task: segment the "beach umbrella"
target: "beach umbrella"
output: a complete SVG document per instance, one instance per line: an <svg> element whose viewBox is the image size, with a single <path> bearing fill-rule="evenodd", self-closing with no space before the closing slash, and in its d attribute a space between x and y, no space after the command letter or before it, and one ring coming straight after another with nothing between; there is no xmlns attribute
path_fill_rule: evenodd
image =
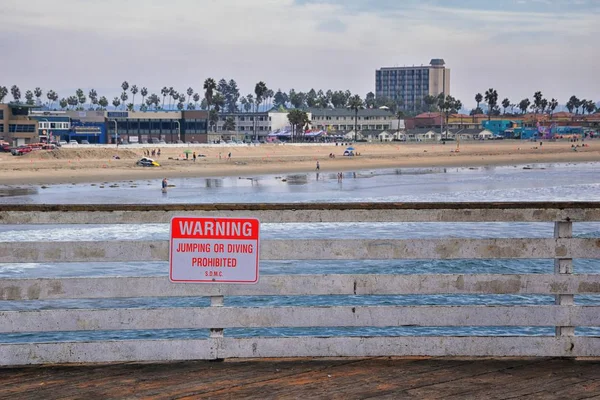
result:
<svg viewBox="0 0 600 400"><path fill-rule="evenodd" d="M188 154L194 153L193 152L193 151L189 149L185 149L183 152L183 153Z"/></svg>
<svg viewBox="0 0 600 400"><path fill-rule="evenodd" d="M356 149L353 147L347 147L346 150L350 151L354 151Z"/></svg>

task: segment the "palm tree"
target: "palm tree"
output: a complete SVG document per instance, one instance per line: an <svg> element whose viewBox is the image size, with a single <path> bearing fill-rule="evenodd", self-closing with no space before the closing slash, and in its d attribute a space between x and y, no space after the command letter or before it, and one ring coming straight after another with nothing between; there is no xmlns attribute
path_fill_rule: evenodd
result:
<svg viewBox="0 0 600 400"><path fill-rule="evenodd" d="M203 88L205 91L205 97L207 104L208 109L209 111L212 104L212 101L214 92L216 89L217 85L214 79L212 78L207 78L204 83Z"/></svg>
<svg viewBox="0 0 600 400"><path fill-rule="evenodd" d="M537 114L538 111L541 110L541 105L543 97L542 92L540 91L538 91L534 93L534 101L535 113Z"/></svg>
<svg viewBox="0 0 600 400"><path fill-rule="evenodd" d="M127 110L130 111L134 111L134 105L133 103L129 103L128 105L127 103Z"/></svg>
<svg viewBox="0 0 600 400"><path fill-rule="evenodd" d="M578 109L580 105L580 100L574 95L572 96L571 96L567 104L567 107L572 114L573 109L575 109L577 115L578 113Z"/></svg>
<svg viewBox="0 0 600 400"><path fill-rule="evenodd" d="M63 110L68 107L68 102L65 98L61 98L63 99L60 99L59 104L60 108Z"/></svg>
<svg viewBox="0 0 600 400"><path fill-rule="evenodd" d="M494 110L495 106L496 108L498 98L498 94L496 90L492 88L489 88L485 93L485 99L488 105L488 121L491 120L491 115Z"/></svg>
<svg viewBox="0 0 600 400"><path fill-rule="evenodd" d="M520 101L518 106L519 108L522 112L522 114L525 114L530 105L530 100L527 98L524 99Z"/></svg>
<svg viewBox="0 0 600 400"><path fill-rule="evenodd" d="M596 105L593 100L588 100L584 106L589 115L595 112L597 108Z"/></svg>
<svg viewBox="0 0 600 400"><path fill-rule="evenodd" d="M255 97L256 111L259 112L260 110L260 106L264 99L268 90L267 86L266 85L262 80L255 85L255 91L254 89Z"/></svg>
<svg viewBox="0 0 600 400"><path fill-rule="evenodd" d="M79 100L77 96L70 96L67 98L67 102L69 106L73 109L76 107L79 102Z"/></svg>
<svg viewBox="0 0 600 400"><path fill-rule="evenodd" d="M268 107L265 108L268 110L272 108L271 98L272 99L274 95L274 91L271 89L267 89L265 95L268 100L269 98Z"/></svg>
<svg viewBox="0 0 600 400"><path fill-rule="evenodd" d="M31 90L27 90L25 93L26 104L29 105L34 105L34 101L33 98L34 96L32 91Z"/></svg>
<svg viewBox="0 0 600 400"><path fill-rule="evenodd" d="M104 110L105 110L109 103L106 97L104 96L102 96L98 101L99 106Z"/></svg>
<svg viewBox="0 0 600 400"><path fill-rule="evenodd" d="M112 104L115 108L116 110L118 107L121 103L120 99L118 98L120 97L115 97L112 102Z"/></svg>
<svg viewBox="0 0 600 400"><path fill-rule="evenodd" d="M505 98L502 102L502 106L504 109L504 114L506 114L506 110L511 104L509 99L507 98Z"/></svg>
<svg viewBox="0 0 600 400"><path fill-rule="evenodd" d="M540 102L541 113L545 113L545 111L548 105L548 100L544 98Z"/></svg>
<svg viewBox="0 0 600 400"><path fill-rule="evenodd" d="M145 98L148 94L148 91L146 87L142 87L141 92L140 90L140 94L141 94L143 98L142 100L142 104L145 104Z"/></svg>
<svg viewBox="0 0 600 400"><path fill-rule="evenodd" d="M36 87L34 90L34 94L36 98L36 102L38 105L42 103L41 102L40 97L41 97L43 93L41 89L42 88Z"/></svg>
<svg viewBox="0 0 600 400"><path fill-rule="evenodd" d="M347 107L355 112L354 133L354 141L358 140L357 139L357 122L358 112L360 109L364 109L364 103L360 96L358 95L354 95L349 99Z"/></svg>
<svg viewBox="0 0 600 400"><path fill-rule="evenodd" d="M446 126L445 138L447 139L447 130L449 119L449 115L452 113L457 113L462 107L462 102L449 95L442 99L444 100L440 104L439 102L440 111L445 114Z"/></svg>
<svg viewBox="0 0 600 400"><path fill-rule="evenodd" d="M124 81L121 86L124 92L128 90L127 89L129 88L129 85L127 81Z"/></svg>
<svg viewBox="0 0 600 400"><path fill-rule="evenodd" d="M88 94L89 99L90 97L90 102L91 104L90 109L93 109L93 106L97 104L98 104L98 102L97 93L95 89L91 89Z"/></svg>
<svg viewBox="0 0 600 400"><path fill-rule="evenodd" d="M7 87L3 86L0 86L0 104L2 104L4 100L8 93L8 91Z"/></svg>
<svg viewBox="0 0 600 400"><path fill-rule="evenodd" d="M18 103L20 102L21 94L20 89L15 85L14 84L11 88L11 94L13 97L14 101Z"/></svg>
<svg viewBox="0 0 600 400"><path fill-rule="evenodd" d="M85 95L83 91L83 90L79 88L79 89L76 90L76 95L78 102L81 106L82 108L86 101L86 99Z"/></svg>
<svg viewBox="0 0 600 400"><path fill-rule="evenodd" d="M193 97L195 109L196 108L198 107L198 101L200 101L200 95L198 93L194 93Z"/></svg>
<svg viewBox="0 0 600 400"><path fill-rule="evenodd" d="M130 90L132 94L132 103L135 107L135 96L138 92L138 88L137 85L132 85L131 89ZM133 111L133 109L129 110L132 111Z"/></svg>
<svg viewBox="0 0 600 400"><path fill-rule="evenodd" d="M247 105L248 109L247 107L246 112L251 111L254 104L254 98L253 94L248 94L246 97Z"/></svg>
<svg viewBox="0 0 600 400"><path fill-rule="evenodd" d="M171 100L172 100L179 96L178 95L178 94L173 87L169 87L169 111L172 107L171 106ZM177 96L175 96L176 94Z"/></svg>
<svg viewBox="0 0 600 400"><path fill-rule="evenodd" d="M194 94L194 90L190 87L187 89L188 101L186 102L190 103L192 101L190 101L193 94Z"/></svg>
<svg viewBox="0 0 600 400"><path fill-rule="evenodd" d="M121 98L120 96L123 105L123 109L124 109L126 105L125 101L126 102L128 98L127 92L124 91L121 95Z"/></svg>
<svg viewBox="0 0 600 400"><path fill-rule="evenodd" d="M264 99L265 96L268 89L266 85L262 80L255 85L255 89L254 92L256 97L255 98L255 112L258 112L260 109L260 105ZM256 128L257 124L257 119L255 115L254 120L254 127L255 139L258 139L258 133Z"/></svg>
<svg viewBox="0 0 600 400"><path fill-rule="evenodd" d="M248 111L247 107L248 105L248 101L246 97L241 97L240 102L240 103L242 107L246 112Z"/></svg>
<svg viewBox="0 0 600 400"><path fill-rule="evenodd" d="M579 104L582 110L582 115L585 115L586 109L587 100L585 99L581 99L583 100L580 100Z"/></svg>
<svg viewBox="0 0 600 400"><path fill-rule="evenodd" d="M165 98L169 93L169 88L166 87L166 86L161 89L161 93L163 97L162 102L162 106L160 107L164 109L164 104Z"/></svg>
<svg viewBox="0 0 600 400"><path fill-rule="evenodd" d="M51 108L51 107L54 103L56 101L59 99L59 95L53 90L49 90L47 93L47 97L50 102L51 102L49 108Z"/></svg>
<svg viewBox="0 0 600 400"><path fill-rule="evenodd" d="M290 123L292 130L292 139L294 142L297 136L298 130L302 131L305 126L311 122L308 118L308 114L304 111L299 109L292 109L288 114L288 120Z"/></svg>
<svg viewBox="0 0 600 400"><path fill-rule="evenodd" d="M477 93L475 96L475 100L477 104L477 107L475 108L479 109L480 107L480 103L482 102L483 98L482 94L481 93Z"/></svg>
<svg viewBox="0 0 600 400"><path fill-rule="evenodd" d="M549 104L548 109L550 116L551 120L554 111L558 105L558 101L554 98L552 98Z"/></svg>

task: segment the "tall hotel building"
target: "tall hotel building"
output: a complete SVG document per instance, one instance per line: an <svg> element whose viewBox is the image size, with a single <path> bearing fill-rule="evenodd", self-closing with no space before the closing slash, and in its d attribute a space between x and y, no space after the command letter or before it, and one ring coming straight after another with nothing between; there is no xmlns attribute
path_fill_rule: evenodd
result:
<svg viewBox="0 0 600 400"><path fill-rule="evenodd" d="M432 59L429 66L393 67L386 67L376 70L376 97L383 97L392 99L399 102L400 108L409 111L418 111L422 106L424 97L428 95L436 96L443 92L446 95L450 94L450 69L445 67L445 63L443 59Z"/></svg>

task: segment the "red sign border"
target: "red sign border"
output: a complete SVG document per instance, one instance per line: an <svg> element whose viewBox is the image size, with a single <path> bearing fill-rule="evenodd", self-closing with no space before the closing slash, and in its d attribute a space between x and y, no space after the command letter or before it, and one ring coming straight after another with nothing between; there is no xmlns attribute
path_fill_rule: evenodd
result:
<svg viewBox="0 0 600 400"><path fill-rule="evenodd" d="M169 228L169 280L173 283L200 283L221 284L225 283L246 284L256 284L259 280L259 263L260 241L260 220L256 218L243 218L221 217L209 217L187 216L173 216L170 221ZM221 220L249 220L256 221L259 231L257 234L256 245L256 279L252 281L221 280L217 281L213 279L209 280L174 280L172 276L173 272L172 258L173 246L172 228L174 220L178 218L193 219L207 219L216 221ZM228 239L232 241L236 239Z"/></svg>

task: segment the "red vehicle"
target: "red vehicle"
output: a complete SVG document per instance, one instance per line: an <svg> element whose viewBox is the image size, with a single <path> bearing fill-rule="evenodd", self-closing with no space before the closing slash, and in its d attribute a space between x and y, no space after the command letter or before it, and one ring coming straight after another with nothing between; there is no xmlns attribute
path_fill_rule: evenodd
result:
<svg viewBox="0 0 600 400"><path fill-rule="evenodd" d="M32 151L33 150L31 147L27 146L20 146L16 148L14 148L11 150L11 154L14 156L21 156Z"/></svg>

